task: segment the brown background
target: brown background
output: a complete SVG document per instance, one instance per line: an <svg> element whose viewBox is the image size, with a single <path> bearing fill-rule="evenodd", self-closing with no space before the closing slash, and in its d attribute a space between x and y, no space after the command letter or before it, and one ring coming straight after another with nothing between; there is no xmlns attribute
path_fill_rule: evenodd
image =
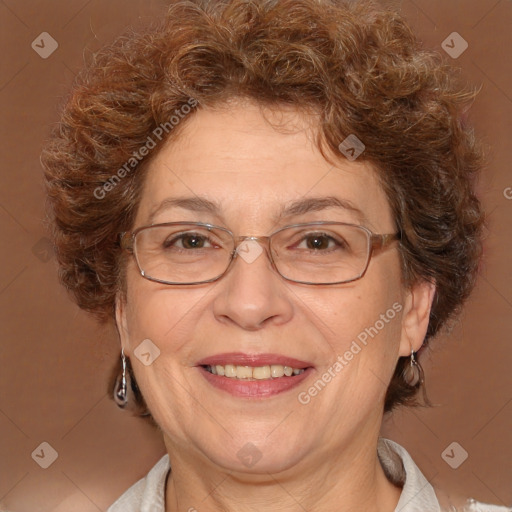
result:
<svg viewBox="0 0 512 512"><path fill-rule="evenodd" d="M158 433L143 423L118 410L106 394L107 377L118 355L118 342L114 330L101 327L73 304L57 280L55 264L44 232L44 199L39 158L41 144L58 117L58 106L82 61L84 51L94 50L138 19L161 13L166 2L153 0L5 0L0 2L1 65L0 72L1 150L0 193L0 352L0 510L23 512L86 512L103 511L128 487L147 472L165 451ZM512 339L512 274L510 270L512 202L503 192L512 185L510 140L512 132L512 79L510 51L512 47L512 0L394 0L427 46L436 48L473 83L484 86L471 111L477 132L489 146L489 161L481 183L481 192L490 220L484 267L475 294L450 334L438 339L424 359L430 398L436 404L435 408L397 411L384 425L384 435L401 442L409 450L429 480L464 495L499 504L512 505ZM469 47L456 61L445 54L440 45L454 30L469 42ZM469 453L469 457L456 471L448 466L440 454L455 440ZM58 452L58 459L47 469L40 468L30 455L45 440ZM44 60L30 46L42 31L50 33L60 47Z"/></svg>

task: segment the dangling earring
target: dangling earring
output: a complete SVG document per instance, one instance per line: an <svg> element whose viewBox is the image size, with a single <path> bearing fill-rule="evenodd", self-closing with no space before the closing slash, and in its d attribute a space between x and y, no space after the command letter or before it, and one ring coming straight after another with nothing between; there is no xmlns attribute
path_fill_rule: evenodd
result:
<svg viewBox="0 0 512 512"><path fill-rule="evenodd" d="M122 373L117 377L116 382L114 388L114 400L120 408L124 408L128 402L127 391L126 366L126 358L124 354L124 348L122 348L121 356L122 364Z"/></svg>
<svg viewBox="0 0 512 512"><path fill-rule="evenodd" d="M403 376L404 380L409 386L414 387L421 381L421 369L416 360L414 350L411 349L410 364L405 368L403 372Z"/></svg>

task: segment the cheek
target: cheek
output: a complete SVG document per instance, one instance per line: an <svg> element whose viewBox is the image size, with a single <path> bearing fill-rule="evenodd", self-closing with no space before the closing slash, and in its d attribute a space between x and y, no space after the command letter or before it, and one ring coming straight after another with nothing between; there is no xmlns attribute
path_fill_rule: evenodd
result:
<svg viewBox="0 0 512 512"><path fill-rule="evenodd" d="M397 258L388 255L379 259L378 263L370 267L362 279L338 288L311 291L302 298L307 310L326 341L326 352L329 362L341 355L349 373L359 373L364 370L377 375L384 381L391 377L397 360L402 332L403 289L401 285L400 267Z"/></svg>
<svg viewBox="0 0 512 512"><path fill-rule="evenodd" d="M362 280L352 285L346 285L342 288L317 291L301 295L301 301L304 305L304 312L309 311L309 315L326 336L336 341L341 346L350 340L359 338L364 341L365 335L369 331L375 333L375 327L379 333L384 331L392 333L395 339L401 331L402 290L394 280L381 276L379 279Z"/></svg>
<svg viewBox="0 0 512 512"><path fill-rule="evenodd" d="M343 364L344 374L358 375L359 383L363 373L372 379L377 375L385 382L395 366L400 345L401 327L401 314L402 306L398 300L392 300L390 296L378 301L374 296L371 300L362 300L357 296L345 303L340 301L338 309L330 314L329 319L321 323L317 322L318 328L322 330L329 351L326 361L330 365L335 359Z"/></svg>
<svg viewBox="0 0 512 512"><path fill-rule="evenodd" d="M128 342L133 370L139 387L150 410L157 423L177 430L179 423L171 412L191 407L189 403L186 407L188 393L192 391L190 374L192 357L189 344L195 325L194 317L197 307L201 307L201 300L207 293L206 289L186 290L173 289L146 280L135 275L128 283L127 303L126 307L128 334Z"/></svg>
<svg viewBox="0 0 512 512"><path fill-rule="evenodd" d="M202 307L203 301L208 293L208 289L199 287L184 289L173 288L148 281L135 274L128 280L127 307L127 322L130 347L132 352L143 339L150 339L157 345L163 356L179 351L190 336L190 331L194 325L194 317L197 313L197 309Z"/></svg>

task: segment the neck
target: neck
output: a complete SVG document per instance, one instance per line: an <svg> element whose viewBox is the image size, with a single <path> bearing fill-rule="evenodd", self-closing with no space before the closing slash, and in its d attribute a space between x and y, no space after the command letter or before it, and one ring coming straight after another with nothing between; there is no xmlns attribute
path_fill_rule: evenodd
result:
<svg viewBox="0 0 512 512"><path fill-rule="evenodd" d="M212 512L302 512L306 510L313 512L359 512L364 509L379 512L394 512L402 491L388 481L377 458L377 437L373 443L353 441L346 446L307 460L302 461L300 465L277 473L251 474L226 469L215 465L203 456L195 456L166 441L172 467L166 486L166 512L201 512L205 510Z"/></svg>

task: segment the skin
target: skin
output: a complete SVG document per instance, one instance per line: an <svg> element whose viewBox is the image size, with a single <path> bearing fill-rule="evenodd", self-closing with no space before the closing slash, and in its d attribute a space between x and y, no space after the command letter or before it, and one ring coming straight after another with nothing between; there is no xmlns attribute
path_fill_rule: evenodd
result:
<svg viewBox="0 0 512 512"><path fill-rule="evenodd" d="M141 277L132 258L127 270L127 295L117 299L117 323L125 353L129 357L142 340L149 338L162 353L149 367L131 356L136 378L151 412L161 428L173 468L166 486L166 511L206 510L211 511L394 511L401 491L387 480L378 461L376 447L382 420L384 397L398 358L420 348L426 333L434 286L423 282L407 290L402 285L397 241L390 246L373 256L364 278L348 284L329 286L306 286L285 281L273 270L267 257L260 257L250 264L239 258L226 276L214 283L184 287L154 283ZM375 233L394 233L395 227L389 203L372 167L363 162L351 162L341 156L334 167L326 161L313 143L314 120L289 109L265 113L267 119L276 121L287 130L277 130L263 117L261 108L249 102L234 101L219 109L199 110L188 119L178 138L163 147L149 167L134 227L148 225L151 212L167 197L198 196L221 204L220 216L173 207L157 214L152 223L192 220L228 227L236 235L265 235L287 224L328 220L361 224L360 218L351 211L331 208L285 219L276 224L272 217L285 205L300 198L333 196L350 201L367 217L363 224ZM311 362L315 372L297 388L270 398L251 400L234 397L211 386L195 366L200 359L223 352L278 353ZM296 398L326 372L363 330L373 324L396 302L404 307L307 406ZM247 442L255 445L263 457L248 469L236 455Z"/></svg>

